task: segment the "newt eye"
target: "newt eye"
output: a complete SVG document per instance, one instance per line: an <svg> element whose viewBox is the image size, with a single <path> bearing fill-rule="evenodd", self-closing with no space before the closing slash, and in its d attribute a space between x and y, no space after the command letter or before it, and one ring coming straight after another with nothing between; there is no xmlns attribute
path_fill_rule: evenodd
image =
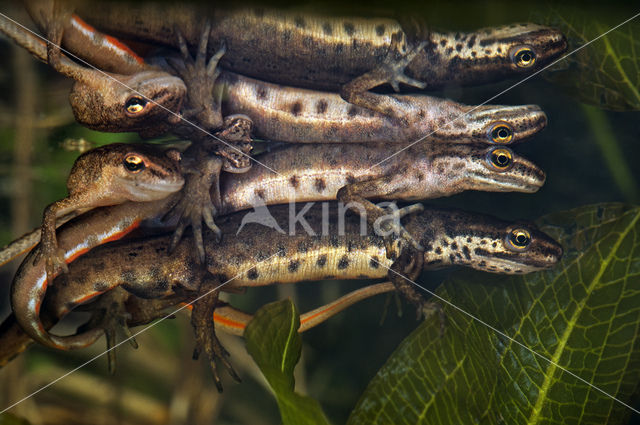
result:
<svg viewBox="0 0 640 425"><path fill-rule="evenodd" d="M508 124L504 122L500 122L491 126L488 132L488 135L492 142L499 144L507 144L511 142L513 138L513 131L512 127Z"/></svg>
<svg viewBox="0 0 640 425"><path fill-rule="evenodd" d="M509 149L503 148L496 148L488 151L488 160L492 168L498 171L505 171L509 169L512 165L513 161L513 157L512 153Z"/></svg>
<svg viewBox="0 0 640 425"><path fill-rule="evenodd" d="M511 58L512 62L519 68L529 68L535 64L536 59L536 55L534 51L530 47L524 46L519 46L512 49Z"/></svg>
<svg viewBox="0 0 640 425"><path fill-rule="evenodd" d="M126 101L125 105L125 109L128 114L134 116L138 114L144 110L147 104L146 100L138 96L132 96Z"/></svg>
<svg viewBox="0 0 640 425"><path fill-rule="evenodd" d="M137 173L141 171L147 167L143 158L135 154L129 154L124 158L123 163L127 170L133 173Z"/></svg>
<svg viewBox="0 0 640 425"><path fill-rule="evenodd" d="M509 248L516 251L521 251L525 249L530 245L531 240L531 236L528 230L521 228L510 230L506 241L508 249Z"/></svg>

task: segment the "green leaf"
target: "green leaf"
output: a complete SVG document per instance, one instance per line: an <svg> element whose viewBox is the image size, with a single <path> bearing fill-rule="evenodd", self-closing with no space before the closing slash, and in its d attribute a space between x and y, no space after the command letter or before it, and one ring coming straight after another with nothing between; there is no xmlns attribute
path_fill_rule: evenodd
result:
<svg viewBox="0 0 640 425"><path fill-rule="evenodd" d="M283 423L287 425L312 424L329 424L318 402L310 397L300 395L294 391L295 384L293 374L294 368L300 357L302 343L298 330L300 325L299 314L290 299L266 305L256 312L254 317L245 330L244 335L248 351L258 365L274 392L278 405Z"/></svg>
<svg viewBox="0 0 640 425"><path fill-rule="evenodd" d="M562 85L583 102L612 110L640 110L640 19L636 18L604 36L563 60L565 69L547 75L554 81ZM551 8L544 18L546 24L559 29L567 36L569 43L569 52L593 40L625 20L628 16L611 15L611 8L587 13L575 7Z"/></svg>
<svg viewBox="0 0 640 425"><path fill-rule="evenodd" d="M565 254L561 263L552 270L523 276L502 276L471 272L458 272L437 290L439 296L480 320L475 320L450 305L444 307L446 322L444 334L440 335L440 322L435 316L422 323L398 348L370 383L351 415L347 424L455 424L468 423L501 424L623 424L633 411L609 396L629 404L640 377L640 209L617 204L605 204L585 207L548 216L540 220L541 228L564 244ZM507 338L487 326L507 334ZM571 374L575 374L593 386L587 384Z"/></svg>

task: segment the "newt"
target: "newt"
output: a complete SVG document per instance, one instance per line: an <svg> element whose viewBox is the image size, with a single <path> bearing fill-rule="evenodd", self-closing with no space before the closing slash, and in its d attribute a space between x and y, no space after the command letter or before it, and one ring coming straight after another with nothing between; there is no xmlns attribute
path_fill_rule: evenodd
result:
<svg viewBox="0 0 640 425"><path fill-rule="evenodd" d="M184 293L203 294L209 288L215 289L214 294L195 303L192 318L196 331L196 348L206 352L215 368L215 359L221 358L230 370L224 350L216 339L214 325L211 319L217 300L215 292L220 290L313 280L389 278L397 286L398 277L394 269L399 253L388 254L384 237L363 233L357 217L339 219L318 208L306 212L304 219L309 227L304 231L291 232L289 208L276 207L269 211L279 228L290 229L285 233L260 223L243 224L246 215L241 214L225 217L223 231L226 236L220 245L211 242L214 233L206 232L206 270L199 266L189 242L179 244L171 258L163 257L170 245L170 236L163 236L120 242L100 247L76 261L68 274L63 276L65 283L58 285L61 295L52 294L53 314L61 318L79 304L87 301L88 292L99 294L121 287L137 296L148 299L161 298ZM504 221L484 215L449 209L428 208L422 213L410 215L406 220L405 227L425 248L417 271L459 265L493 273L524 274L553 267L562 257L562 248L548 236L531 225ZM100 331L96 327L84 335L93 342ZM208 305L197 312L198 304ZM70 338L79 339L83 334L77 334ZM67 337L50 336L54 340Z"/></svg>
<svg viewBox="0 0 640 425"><path fill-rule="evenodd" d="M93 149L79 156L74 164L67 180L68 196L47 206L43 214L40 255L44 260L49 284L60 267L66 272L66 264L58 249L56 234L56 219L69 213L82 212L98 207L119 204L127 201L146 202L162 199L180 190L185 183L180 170L180 152L174 149L163 150L157 146L146 144L112 144Z"/></svg>
<svg viewBox="0 0 640 425"><path fill-rule="evenodd" d="M418 144L387 161L378 163L388 153L384 146L348 145L294 145L280 151L265 153L260 159L269 163L282 166L282 174L278 176L262 172L260 167L241 175L229 175L229 184L223 178L221 194L211 193L211 199L219 199L220 213L227 213L258 206L301 201L340 199L348 203L354 201L362 207L368 218L384 213L368 199L427 199L473 189L481 190L534 192L544 183L545 175L538 167L504 147L481 147L469 145L422 145ZM100 244L128 233L142 221L161 215L172 208L176 201L172 198L153 202L129 203L86 214L60 228L58 232L58 241L67 263L73 261L80 252L86 252ZM40 310L46 291L46 274L42 260L34 265L32 259L39 250L33 250L23 262L15 276L12 288L12 307L21 326L35 339L48 341L47 335L38 319ZM210 188L205 180L204 192L194 198L193 202L202 202ZM203 251L196 250L196 259L204 253L204 243L197 242ZM181 232L177 230L173 245L181 238ZM394 232L405 235L400 227Z"/></svg>
<svg viewBox="0 0 640 425"><path fill-rule="evenodd" d="M567 42L563 34L555 29L530 23L514 24L468 32L440 32L419 28L415 31L407 31L396 20L381 18L327 17L308 13L271 10L259 7L230 10L225 10L187 5L170 6L151 3L128 4L125 9L114 3L102 2L98 5L79 4L75 12L99 29L126 39L134 39L178 47L178 33L182 33L190 46L197 46L200 39L199 29L210 19L213 27L209 41L209 53L213 56L223 42L228 51L220 62L223 69L280 84L338 92L345 85L361 77L351 88L361 92L363 87L406 79L411 85L423 84L425 89L435 89L450 85L474 85L530 73L550 63L566 50ZM412 52L415 56L403 66Z"/></svg>
<svg viewBox="0 0 640 425"><path fill-rule="evenodd" d="M112 126L110 131L126 131L137 132L144 136L151 137L165 132L180 121L179 115L187 88L181 79L164 71L155 69L143 69L139 72L129 75L108 73L100 70L83 67L62 55L56 65L56 70L64 75L73 79L74 83L69 98L72 110L77 121L91 128L100 129L98 123L93 127L94 121L116 123L118 127ZM44 40L9 20L2 18L0 22L0 31L28 51L39 60L47 62L47 45Z"/></svg>
<svg viewBox="0 0 640 425"><path fill-rule="evenodd" d="M223 175L220 185L212 184L210 174L217 174L215 158L211 159L212 167L196 178L186 182L192 186L174 208L171 215L191 217L191 225L196 225L195 235L201 233L200 221L211 222L215 216L250 208L281 203L337 200L340 189L345 188L339 198L348 204L356 198L417 200L451 195L466 190L535 192L544 184L545 174L539 167L505 147L493 146L416 144L389 158L389 148L380 144L322 145L292 145L258 155L257 159L268 168L256 167L244 174ZM32 246L38 242L37 233L32 232L1 251L0 256L5 262L25 251L24 240ZM176 244L188 223L182 220L177 230L174 244ZM199 256L205 255L197 236ZM170 206L157 207L155 215ZM357 199L363 206L369 204L362 199ZM269 169L279 170L279 174L271 173Z"/></svg>
<svg viewBox="0 0 640 425"><path fill-rule="evenodd" d="M297 143L347 143L427 141L436 142L512 144L530 138L546 126L546 115L535 105L514 106L486 105L478 107L468 106L452 101L424 95L384 95L367 92L353 95L349 104L337 94L271 84L229 72L218 72L217 62L222 56L219 51L206 65L200 53L191 68L182 69L181 76L186 82L187 91L174 90L175 94L190 98L188 103L181 99L186 117L194 116L201 129L173 120L161 128L192 139L211 139L203 130L215 131L225 127L223 116L242 114L248 116L253 123L255 135L264 139ZM148 125L144 125L144 115L136 112L153 102L145 96L101 96L101 92L123 91L119 82L102 76L95 78L95 70L74 65L74 78L86 74L82 80L91 80L95 83L89 87L77 83L71 93L73 113L81 124L98 131L136 131L146 133L156 125L157 117L151 113ZM146 65L140 66L139 77L151 76L150 86L161 71ZM22 32L11 37L22 45L38 44L34 36L24 40L29 35ZM0 29L11 36L10 23L0 22ZM44 61L45 53L43 46L35 55ZM136 119L123 119L123 115L135 115ZM90 96L87 89L99 91ZM128 55L125 50L115 59ZM207 24L202 34L209 32Z"/></svg>

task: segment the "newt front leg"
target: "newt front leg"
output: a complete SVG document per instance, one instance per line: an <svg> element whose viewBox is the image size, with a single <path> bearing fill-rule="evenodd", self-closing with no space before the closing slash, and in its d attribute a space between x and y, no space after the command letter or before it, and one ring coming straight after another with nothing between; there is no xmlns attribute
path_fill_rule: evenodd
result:
<svg viewBox="0 0 640 425"><path fill-rule="evenodd" d="M388 257L393 251L390 244L394 236L400 237L412 246L417 251L423 250L419 243L403 227L400 222L401 216L423 211L422 204L415 204L398 210L394 203L394 209L385 209L373 203L368 199L377 198L389 198L396 193L401 193L406 190L408 179L401 173L394 172L375 179L349 184L340 189L337 194L337 199L342 202L350 209L361 215L365 215L369 224L379 228L386 234L387 252Z"/></svg>
<svg viewBox="0 0 640 425"><path fill-rule="evenodd" d="M44 258L47 280L50 284L59 270L67 271L63 253L58 251L56 235L56 219L66 214L78 211L83 212L96 207L119 204L128 201L144 202L162 199L182 188L184 181L180 171L180 153L172 148L165 152L152 145L138 144L113 144L93 149L80 156L74 163L67 182L69 193L68 197L50 204L44 211L40 252L35 258L34 264Z"/></svg>
<svg viewBox="0 0 640 425"><path fill-rule="evenodd" d="M400 118L396 115L397 111L393 104L389 105L385 103L386 96L381 96L368 91L388 82L397 93L400 89L400 83L421 89L425 87L425 83L409 77L404 74L404 70L408 65L425 46L427 42L422 42L408 51L403 39L406 35L402 32L393 34L390 52L384 62L378 67L354 79L341 87L340 93L342 98L347 102L391 116L395 118Z"/></svg>
<svg viewBox="0 0 640 425"><path fill-rule="evenodd" d="M222 203L220 193L220 174L222 170L232 173L244 173L250 169L251 163L248 154L252 148L250 134L252 127L252 122L246 117L242 115L224 117L224 129L217 133L223 140L229 140L232 144L218 148L217 146L207 143L192 144L184 154L183 171L186 175L186 182L181 194L181 198L165 216L167 220L179 220L170 247L170 252L172 252L188 226L192 227L199 260L203 264L205 255L202 234L202 220L220 239L221 233L214 221L214 217L218 214Z"/></svg>

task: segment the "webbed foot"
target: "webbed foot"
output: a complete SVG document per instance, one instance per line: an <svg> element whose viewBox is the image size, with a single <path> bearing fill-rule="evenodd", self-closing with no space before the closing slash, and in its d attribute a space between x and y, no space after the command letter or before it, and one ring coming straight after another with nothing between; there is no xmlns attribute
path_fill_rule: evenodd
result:
<svg viewBox="0 0 640 425"><path fill-rule="evenodd" d="M427 302L422 295L416 288L414 281L419 275L423 268L424 262L424 256L422 252L414 249L411 245L401 251L391 266L387 276L401 295L417 308L417 318L419 319L428 311Z"/></svg>
<svg viewBox="0 0 640 425"><path fill-rule="evenodd" d="M220 240L222 233L215 223L214 218L217 214L217 209L212 198L211 190L215 189L214 198L219 205L219 177L223 164L223 160L217 156L206 154L197 159L192 159L193 164L186 177L184 187L181 192L181 198L165 216L165 220L177 219L178 223L170 244L169 253L174 250L188 225L192 227L196 247L200 263L204 265L205 257L204 243L202 233L202 221L214 232L218 241Z"/></svg>
<svg viewBox="0 0 640 425"><path fill-rule="evenodd" d="M250 154L253 148L251 135L253 127L253 122L248 116L241 114L233 114L225 117L223 127L215 136L227 143L219 147L217 154L225 160L223 166L225 171L233 173L243 173L248 171L252 165Z"/></svg>
<svg viewBox="0 0 640 425"><path fill-rule="evenodd" d="M117 337L119 333L124 334L124 338L129 341L133 348L137 349L138 345L128 325L131 316L126 309L125 304L130 295L124 289L116 288L103 295L95 302L87 306L93 313L89 321L78 329L78 333L83 333L91 329L103 329L106 338L107 348L108 369L110 374L115 374L117 362L116 359L116 353Z"/></svg>
<svg viewBox="0 0 640 425"><path fill-rule="evenodd" d="M204 26L195 60L191 56L182 33L177 29L179 48L182 56L182 60L171 58L167 60L187 87L187 105L182 114L189 119L194 119L208 130L220 128L223 122L219 103L216 99L215 90L215 82L221 72L217 67L219 61L226 51L224 44L207 62L207 46L211 25L208 21Z"/></svg>
<svg viewBox="0 0 640 425"><path fill-rule="evenodd" d="M240 378L233 368L229 360L230 355L222 345L215 334L214 322L212 319L215 308L218 303L218 295L219 291L216 290L209 293L214 287L213 282L205 283L201 286L199 294L207 294L202 298L197 300L193 305L191 320L195 335L196 341L196 345L193 355L194 360L198 358L203 351L208 357L216 386L219 392L223 390L220 378L217 371L217 360L222 363L234 380L241 382Z"/></svg>
<svg viewBox="0 0 640 425"><path fill-rule="evenodd" d="M391 51L384 62L380 67L380 72L382 76L387 76L387 81L397 93L400 91L399 83L401 83L415 88L422 89L426 88L426 83L410 77L404 73L405 68L409 65L420 51L426 46L427 42L423 41L409 52L399 58L395 48Z"/></svg>
<svg viewBox="0 0 640 425"><path fill-rule="evenodd" d="M406 67L425 46L427 42L422 42L409 52L407 50L403 33L396 33L393 37L389 52L383 63L376 68L356 78L343 86L340 91L341 97L346 101L365 108L400 119L402 114L394 108L393 103L389 104L388 96L370 93L371 89L386 83L390 84L396 92L400 89L400 83L421 89L426 88L426 83L409 77L404 72Z"/></svg>
<svg viewBox="0 0 640 425"><path fill-rule="evenodd" d="M385 236L385 243L388 258L397 258L404 249L407 244L414 250L418 252L423 252L424 248L420 244L404 227L401 223L401 218L407 215L421 212L425 209L420 203L414 204L399 209L392 203L392 207L386 208L386 214L377 218L374 223L374 228L377 233Z"/></svg>

